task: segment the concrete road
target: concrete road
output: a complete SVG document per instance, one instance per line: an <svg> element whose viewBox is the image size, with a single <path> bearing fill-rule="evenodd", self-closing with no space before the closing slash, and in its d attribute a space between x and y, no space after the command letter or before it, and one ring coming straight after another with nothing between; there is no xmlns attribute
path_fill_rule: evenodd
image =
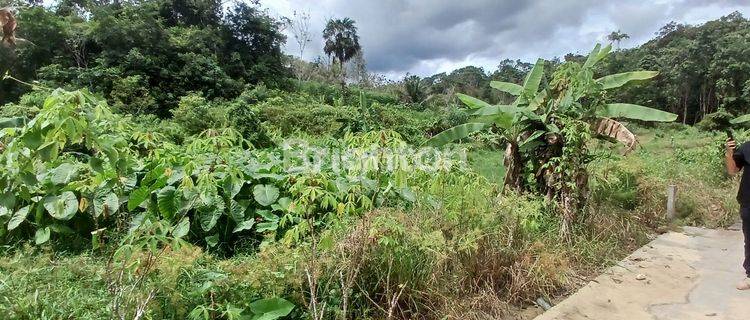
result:
<svg viewBox="0 0 750 320"><path fill-rule="evenodd" d="M681 232L671 232L662 235L598 277L574 294L534 320L620 319L628 320L645 319L659 320L664 319L717 319L750 320L750 291L739 291L734 288L744 275L741 265L743 253L742 234L735 227L728 230L715 230L687 227Z"/></svg>

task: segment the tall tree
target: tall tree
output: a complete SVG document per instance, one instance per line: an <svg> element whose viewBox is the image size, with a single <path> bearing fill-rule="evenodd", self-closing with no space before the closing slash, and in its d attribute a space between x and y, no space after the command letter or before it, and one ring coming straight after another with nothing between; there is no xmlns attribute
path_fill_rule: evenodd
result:
<svg viewBox="0 0 750 320"><path fill-rule="evenodd" d="M630 37L628 34L624 33L619 30L610 33L607 37L607 39L611 42L616 44L617 48L619 48L622 40L629 39Z"/></svg>
<svg viewBox="0 0 750 320"><path fill-rule="evenodd" d="M341 85L343 90L345 87L345 71L344 64L356 56L362 49L359 43L359 38L355 21L349 18L333 19L328 21L323 32L323 37L325 41L324 51L329 57L333 57L335 62L339 63Z"/></svg>
<svg viewBox="0 0 750 320"><path fill-rule="evenodd" d="M300 11L302 12L293 11L293 18L284 18L285 22L298 46L299 52L299 61L292 61L293 69L297 76L297 80L300 81L306 76L306 67L307 65L304 61L304 53L307 46L311 40L310 25L310 15L309 11Z"/></svg>

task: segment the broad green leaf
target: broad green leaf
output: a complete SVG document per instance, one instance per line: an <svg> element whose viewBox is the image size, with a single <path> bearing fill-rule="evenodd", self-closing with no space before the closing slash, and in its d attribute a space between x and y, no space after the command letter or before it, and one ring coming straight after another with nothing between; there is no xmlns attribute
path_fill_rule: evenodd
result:
<svg viewBox="0 0 750 320"><path fill-rule="evenodd" d="M222 183L222 188L229 199L233 199L240 191L243 185L244 181L235 178L231 176L227 176Z"/></svg>
<svg viewBox="0 0 750 320"><path fill-rule="evenodd" d="M15 195L10 191L6 191L8 192L0 193L0 217L10 214L13 210L15 206L16 200Z"/></svg>
<svg viewBox="0 0 750 320"><path fill-rule="evenodd" d="M9 231L14 229L20 225L26 218L28 214L30 207L31 206L26 206L20 209L12 215L10 221L8 222L7 229Z"/></svg>
<svg viewBox="0 0 750 320"><path fill-rule="evenodd" d="M480 121L488 126L493 124L505 130L510 129L517 122L513 119L516 119L516 114L506 113L499 113L493 116L479 117L473 121Z"/></svg>
<svg viewBox="0 0 750 320"><path fill-rule="evenodd" d="M409 187L405 187L403 188L397 190L397 191L401 196L403 199L407 201L412 203L416 201L416 197L415 195Z"/></svg>
<svg viewBox="0 0 750 320"><path fill-rule="evenodd" d="M150 190L148 186L142 186L130 193L128 201L128 210L131 211L135 209L143 203L148 198L150 194Z"/></svg>
<svg viewBox="0 0 750 320"><path fill-rule="evenodd" d="M99 158L95 157L91 157L90 159L89 157L89 166L96 172L102 173L104 170L104 161Z"/></svg>
<svg viewBox="0 0 750 320"><path fill-rule="evenodd" d="M608 55L611 50L611 43L603 48L602 49L601 44L597 44L593 50L590 53L583 67L586 68L590 68L603 59Z"/></svg>
<svg viewBox="0 0 750 320"><path fill-rule="evenodd" d="M613 104L609 104L597 111L597 116L608 118L627 118L645 121L666 122L676 121L677 115L675 114L643 106L623 103L615 103Z"/></svg>
<svg viewBox="0 0 750 320"><path fill-rule="evenodd" d="M510 105L492 105L481 108L471 114L477 116L489 116L496 115L502 113L515 114L522 111L522 108Z"/></svg>
<svg viewBox="0 0 750 320"><path fill-rule="evenodd" d="M593 66L596 62L597 57L601 49L601 44L597 43L590 53L589 54L585 63L584 62L584 67L589 67Z"/></svg>
<svg viewBox="0 0 750 320"><path fill-rule="evenodd" d="M249 202L244 200L231 200L230 205L229 212L230 216L234 221L238 223L245 220L245 212L249 206Z"/></svg>
<svg viewBox="0 0 750 320"><path fill-rule="evenodd" d="M463 94L458 93L457 96L462 102L470 108L473 109L477 109L485 107L490 106L490 104L482 100Z"/></svg>
<svg viewBox="0 0 750 320"><path fill-rule="evenodd" d="M546 132L539 130L538 130L533 133L527 138L522 142L519 145L519 147L526 145L528 143L537 139Z"/></svg>
<svg viewBox="0 0 750 320"><path fill-rule="evenodd" d="M520 95L523 91L523 87L520 85L513 83L497 81L491 81L489 85L493 88L510 94L516 96Z"/></svg>
<svg viewBox="0 0 750 320"><path fill-rule="evenodd" d="M273 298L262 299L251 303L249 307L250 311L255 315L250 320L275 320L289 315L296 305L282 298L275 297Z"/></svg>
<svg viewBox="0 0 750 320"><path fill-rule="evenodd" d="M131 233L136 230L139 229L146 219L146 214L144 213L140 213L132 218L129 224L129 233Z"/></svg>
<svg viewBox="0 0 750 320"><path fill-rule="evenodd" d="M730 121L731 124L737 124L744 123L750 121L750 114L746 114L748 115L743 115L738 117L731 120Z"/></svg>
<svg viewBox="0 0 750 320"><path fill-rule="evenodd" d="M13 118L0 118L0 129L9 128L19 128L23 127L26 123L26 118L20 117L15 117Z"/></svg>
<svg viewBox="0 0 750 320"><path fill-rule="evenodd" d="M94 217L97 218L103 214L110 215L116 213L119 209L119 198L115 193L111 192L107 192L106 194L101 194L96 196L93 201L94 211Z"/></svg>
<svg viewBox="0 0 750 320"><path fill-rule="evenodd" d="M69 220L75 215L78 210L78 201L74 193L70 191L67 191L57 196L47 196L44 200L44 207L53 218L60 220Z"/></svg>
<svg viewBox="0 0 750 320"><path fill-rule="evenodd" d="M267 210L257 210L255 213L264 218L265 220L270 221L279 221L279 217L272 213L271 211Z"/></svg>
<svg viewBox="0 0 750 320"><path fill-rule="evenodd" d="M42 160L44 161L48 161L57 158L59 151L58 145L57 141L49 141L43 145L38 148L37 152Z"/></svg>
<svg viewBox="0 0 750 320"><path fill-rule="evenodd" d="M177 225L175 225L172 232L172 236L176 238L180 239L184 237L188 234L190 227L190 222L188 217L183 217Z"/></svg>
<svg viewBox="0 0 750 320"><path fill-rule="evenodd" d="M659 74L657 71L635 71L633 72L629 72L614 74L602 77L595 80L599 83L603 85L603 89L610 89L620 87L631 81L647 80L654 77Z"/></svg>
<svg viewBox="0 0 750 320"><path fill-rule="evenodd" d="M277 211L288 212L292 203L291 199L287 197L283 197L283 198L278 199L277 203L273 205L272 204L272 209ZM339 188L340 191L341 189L340 185L336 187Z"/></svg>
<svg viewBox="0 0 750 320"><path fill-rule="evenodd" d="M171 220L176 214L178 210L178 200L176 194L176 189L172 186L166 186L158 191L157 196L157 205L160 213L166 218Z"/></svg>
<svg viewBox="0 0 750 320"><path fill-rule="evenodd" d="M143 185L149 185L156 181L161 177L163 176L166 170L166 168L162 165L158 165L151 170L145 174L141 181L142 186ZM166 179L165 182L166 184Z"/></svg>
<svg viewBox="0 0 750 320"><path fill-rule="evenodd" d="M233 229L233 233L236 233L241 231L248 230L252 229L253 225L254 225L255 221L254 219L250 219L240 223Z"/></svg>
<svg viewBox="0 0 750 320"><path fill-rule="evenodd" d="M253 190L254 199L263 206L269 206L274 203L278 199L279 195L279 189L272 185L256 185Z"/></svg>
<svg viewBox="0 0 750 320"><path fill-rule="evenodd" d="M533 111L538 109L540 107L547 97L547 91L543 90L539 91L529 103L528 109Z"/></svg>
<svg viewBox="0 0 750 320"><path fill-rule="evenodd" d="M210 231L216 224L218 220L221 215L223 208L221 210L218 208L214 208L214 210L209 210L200 212L200 220L201 228L205 231Z"/></svg>
<svg viewBox="0 0 750 320"><path fill-rule="evenodd" d="M35 233L35 241L36 245L39 245L45 243L49 240L50 236L50 227L46 227L42 229L38 229Z"/></svg>
<svg viewBox="0 0 750 320"><path fill-rule="evenodd" d="M173 168L166 182L167 185L172 185L180 181L185 177L185 173L183 168Z"/></svg>
<svg viewBox="0 0 750 320"><path fill-rule="evenodd" d="M58 223L54 223L50 225L49 224L49 228L52 230L50 231L61 234L74 234L77 232L70 227L66 225Z"/></svg>
<svg viewBox="0 0 750 320"><path fill-rule="evenodd" d="M277 230L278 226L278 222L261 222L257 224L256 228L256 232L261 233L267 231L273 231Z"/></svg>
<svg viewBox="0 0 750 320"><path fill-rule="evenodd" d="M63 184L67 184L74 179L78 172L78 168L74 165L70 163L64 163L59 166L51 170L50 181L55 184L61 185Z"/></svg>
<svg viewBox="0 0 750 320"><path fill-rule="evenodd" d="M217 234L216 234L209 236L205 237L205 240L208 246L210 247L214 247L218 244L219 240L219 235Z"/></svg>
<svg viewBox="0 0 750 320"><path fill-rule="evenodd" d="M531 96L535 95L539 88L543 76L545 60L542 59L538 59L534 66L525 79L523 86L523 92L528 95Z"/></svg>
<svg viewBox="0 0 750 320"><path fill-rule="evenodd" d="M450 142L466 138L473 133L477 132L485 128L487 125L483 123L466 123L448 129L432 137L432 138L425 142L425 144L433 146L441 146Z"/></svg>

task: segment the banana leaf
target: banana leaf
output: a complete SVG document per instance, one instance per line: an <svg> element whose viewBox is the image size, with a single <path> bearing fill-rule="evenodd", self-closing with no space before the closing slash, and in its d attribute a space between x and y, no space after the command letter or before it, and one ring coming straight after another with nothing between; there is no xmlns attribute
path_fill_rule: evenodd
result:
<svg viewBox="0 0 750 320"><path fill-rule="evenodd" d="M586 68L591 68L597 63L608 55L611 50L611 44L606 46L607 47L601 48L601 44L597 44L594 48L590 53L583 67Z"/></svg>
<svg viewBox="0 0 750 320"><path fill-rule="evenodd" d="M659 73L656 71L636 71L632 72L629 72L614 74L602 77L595 80L602 85L604 89L610 89L620 87L624 85L629 82L633 81L646 80L655 77Z"/></svg>
<svg viewBox="0 0 750 320"><path fill-rule="evenodd" d="M543 76L545 60L541 59L538 59L534 66L525 79L523 86L523 92L530 96L535 95L540 85Z"/></svg>
<svg viewBox="0 0 750 320"><path fill-rule="evenodd" d="M491 106L490 104L482 100L463 94L458 93L457 96L462 102L470 108L473 109L477 109L485 107Z"/></svg>
<svg viewBox="0 0 750 320"><path fill-rule="evenodd" d="M737 124L744 123L750 121L750 114L746 114L748 115L743 115L738 117L731 120L730 121L731 124Z"/></svg>
<svg viewBox="0 0 750 320"><path fill-rule="evenodd" d="M471 114L477 116L488 116L495 115L500 113L504 113L515 114L521 112L522 108L510 105L492 105L481 108Z"/></svg>
<svg viewBox="0 0 750 320"><path fill-rule="evenodd" d="M491 81L490 86L493 88L510 94L516 96L520 95L523 91L523 87L517 84L507 82L495 81Z"/></svg>
<svg viewBox="0 0 750 320"><path fill-rule="evenodd" d="M424 143L431 146L440 146L444 145L453 141L459 140L467 137L473 133L477 132L485 128L488 125L484 123L465 123L448 129L432 137L432 138Z"/></svg>
<svg viewBox="0 0 750 320"><path fill-rule="evenodd" d="M645 121L664 122L671 122L677 120L677 115L675 114L639 105L622 103L614 103L612 104L608 104L598 110L597 111L597 116L608 118L626 118Z"/></svg>

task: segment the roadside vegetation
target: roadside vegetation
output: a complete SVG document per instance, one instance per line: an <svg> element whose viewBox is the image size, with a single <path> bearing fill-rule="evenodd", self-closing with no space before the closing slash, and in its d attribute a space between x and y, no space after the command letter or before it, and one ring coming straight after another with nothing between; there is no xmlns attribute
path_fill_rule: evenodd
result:
<svg viewBox="0 0 750 320"><path fill-rule="evenodd" d="M639 48L611 51L611 46L596 45L587 57L566 57L566 61L504 62L492 76L470 68L430 80L409 75L400 83L385 83L365 70L355 21L347 18L330 20L322 39L332 62L307 62L281 54L282 28L292 27L302 53L309 38L303 13L290 19L274 19L254 1L222 10L220 2L151 1L106 4L61 2L52 8L16 4L19 9L2 11L4 29L3 80L0 84L0 313L2 319L452 319L529 318L535 311L525 309L540 298L553 302L662 232L681 225L723 227L736 221L735 180L725 175L722 162L724 133L734 116L745 113L746 93L734 87L750 73L721 74L720 91L696 110L688 92L677 110L673 100L660 100L663 86L680 82L662 63L619 63L683 38L706 40L693 34L722 25L728 28L716 38L746 36L747 20L737 14L700 26L667 26L659 37ZM677 220L665 219L666 186L678 186ZM750 133L737 122L732 130L739 141L750 139ZM462 81L477 75L480 81Z"/></svg>

